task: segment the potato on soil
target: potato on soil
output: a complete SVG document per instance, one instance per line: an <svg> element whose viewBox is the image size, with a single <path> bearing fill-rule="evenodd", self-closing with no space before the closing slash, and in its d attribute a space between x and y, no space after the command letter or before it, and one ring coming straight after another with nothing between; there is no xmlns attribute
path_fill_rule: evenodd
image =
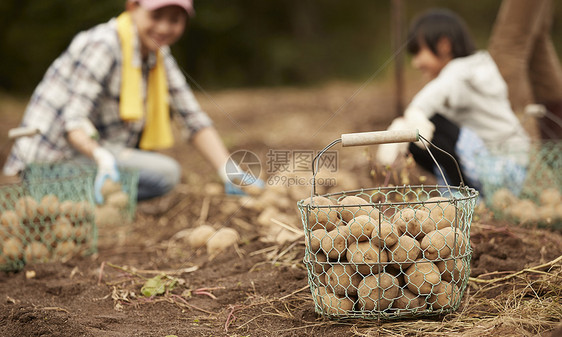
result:
<svg viewBox="0 0 562 337"><path fill-rule="evenodd" d="M188 239L188 244L194 249L202 247L206 245L210 237L216 233L216 230L212 226L208 225L201 225L194 228L190 233Z"/></svg>
<svg viewBox="0 0 562 337"><path fill-rule="evenodd" d="M39 205L36 200L29 196L25 196L20 198L16 201L15 208L16 214L21 218L27 220L34 220L37 215L37 210Z"/></svg>
<svg viewBox="0 0 562 337"><path fill-rule="evenodd" d="M18 238L12 237L7 239L3 242L2 249L2 255L11 260L19 260L23 258L24 251L24 247L22 241Z"/></svg>
<svg viewBox="0 0 562 337"><path fill-rule="evenodd" d="M496 191L492 196L492 202L491 200L492 207L496 210L503 211L507 209L512 205L515 204L518 199L509 189L505 188L501 188Z"/></svg>
<svg viewBox="0 0 562 337"><path fill-rule="evenodd" d="M355 269L350 265L335 264L326 272L327 288L335 294L341 296L353 296L357 295L357 288L359 284L363 277L355 271Z"/></svg>
<svg viewBox="0 0 562 337"><path fill-rule="evenodd" d="M443 281L436 287L434 289L427 302L431 306L433 310L446 309L450 309L454 307L456 303L460 300L460 294L459 290L457 286L451 283Z"/></svg>
<svg viewBox="0 0 562 337"><path fill-rule="evenodd" d="M398 241L399 231L396 225L393 224L386 220L384 220L380 222L380 225L376 223L371 234L371 238L372 238L371 242L376 245L382 248L387 248L392 246Z"/></svg>
<svg viewBox="0 0 562 337"><path fill-rule="evenodd" d="M126 209L129 203L129 196L126 192L122 191L118 191L116 192L111 194L107 196L107 198L105 202L106 205L110 205L120 209Z"/></svg>
<svg viewBox="0 0 562 337"><path fill-rule="evenodd" d="M101 193L104 199L104 200L110 195L114 193L118 192L122 190L122 186L120 182L117 182L110 179L106 179L101 189Z"/></svg>
<svg viewBox="0 0 562 337"><path fill-rule="evenodd" d="M397 297L399 293L399 284L397 278L385 272L379 274L366 276L360 283L358 287L358 305L361 310L379 310L381 311L389 308Z"/></svg>
<svg viewBox="0 0 562 337"><path fill-rule="evenodd" d="M441 283L441 279L439 270L435 264L429 261L423 260L419 260L406 269L404 278L405 278L407 288L415 294L423 295L427 295L431 293L434 287L435 287Z"/></svg>
<svg viewBox="0 0 562 337"><path fill-rule="evenodd" d="M59 212L60 205L59 200L57 196L52 194L48 194L43 197L39 203L37 210L38 214L43 217L50 217L54 218L54 217L58 216Z"/></svg>
<svg viewBox="0 0 562 337"><path fill-rule="evenodd" d="M397 265L403 269L408 267L421 256L422 252L420 247L420 243L412 237L405 235L401 235L403 236L398 237L396 244L389 248L389 261Z"/></svg>
<svg viewBox="0 0 562 337"><path fill-rule="evenodd" d="M347 223L352 219L359 216L363 215L367 215L375 219L379 219L379 210L370 205L367 205L368 201L360 197L356 196L346 196L339 201L341 218L343 220ZM360 206L352 206L354 205L362 205Z"/></svg>
<svg viewBox="0 0 562 337"><path fill-rule="evenodd" d="M423 251L424 257L431 260L448 258L453 250L455 256L464 255L468 247L468 241L464 235L460 230L454 230L451 228L443 228L445 229L436 230L427 234L421 241L420 246Z"/></svg>
<svg viewBox="0 0 562 337"><path fill-rule="evenodd" d="M441 275L441 279L448 282L458 283L466 277L467 270L468 268L462 258L457 258L455 259L445 259L444 261L440 261L436 262L436 266L437 266Z"/></svg>
<svg viewBox="0 0 562 337"><path fill-rule="evenodd" d="M507 210L507 214L515 218L519 221L524 224L531 224L539 220L538 210L538 206L532 201L528 199L522 199L524 200L519 200L514 204L510 206Z"/></svg>
<svg viewBox="0 0 562 337"><path fill-rule="evenodd" d="M407 234L418 240L420 240L428 233L436 229L436 224L431 220L427 211L421 209L405 208L395 214L391 223L398 228L400 235Z"/></svg>
<svg viewBox="0 0 562 337"><path fill-rule="evenodd" d="M347 239L349 235L349 228L346 226L339 226L329 232L322 238L321 243L321 247L325 254L331 259L337 259L341 256L345 255L347 246Z"/></svg>
<svg viewBox="0 0 562 337"><path fill-rule="evenodd" d="M350 235L349 239L357 241L364 241L369 240L373 231L376 225L378 228L378 219L374 219L367 215L360 215L350 220L347 224L348 228L349 226Z"/></svg>
<svg viewBox="0 0 562 337"><path fill-rule="evenodd" d="M25 258L27 262L42 262L46 261L50 258L50 254L49 250L45 244L41 242L37 241L33 241L27 245L25 249Z"/></svg>
<svg viewBox="0 0 562 337"><path fill-rule="evenodd" d="M433 197L425 200L425 207L429 212L429 216L435 223L437 229L455 226L456 215L457 209L454 203L450 201L450 199L443 197Z"/></svg>
<svg viewBox="0 0 562 337"><path fill-rule="evenodd" d="M112 226L121 224L124 220L120 210L118 208L111 206L106 205L102 206L97 206L94 212L95 214L95 221L98 226Z"/></svg>
<svg viewBox="0 0 562 337"><path fill-rule="evenodd" d="M542 191L540 195L540 201L541 205L558 205L558 204L562 203L562 196L557 188L547 188Z"/></svg>
<svg viewBox="0 0 562 337"><path fill-rule="evenodd" d="M394 301L392 307L398 309L398 312L405 310L405 311L410 312L412 311L419 312L423 311L427 309L427 305L425 297L420 296L415 294L406 288L400 288L398 293L398 297Z"/></svg>
<svg viewBox="0 0 562 337"><path fill-rule="evenodd" d="M354 303L350 298L344 297L340 297L334 294L329 292L325 287L317 287L314 292L314 296L316 297L316 301L321 307L323 312L329 315L341 315L346 314L353 309Z"/></svg>
<svg viewBox="0 0 562 337"><path fill-rule="evenodd" d="M331 200L325 197L321 196L314 196L311 201L311 198L307 198L303 200L303 205L311 205L311 209L308 215L308 225L310 230L314 230L322 228L326 229L329 231L335 228L338 221L338 215L337 208ZM320 206L334 206L332 207L318 207Z"/></svg>
<svg viewBox="0 0 562 337"><path fill-rule="evenodd" d="M206 243L207 251L210 255L213 255L219 253L229 247L237 243L240 237L237 231L232 228L224 227L217 230L215 234L210 237Z"/></svg>

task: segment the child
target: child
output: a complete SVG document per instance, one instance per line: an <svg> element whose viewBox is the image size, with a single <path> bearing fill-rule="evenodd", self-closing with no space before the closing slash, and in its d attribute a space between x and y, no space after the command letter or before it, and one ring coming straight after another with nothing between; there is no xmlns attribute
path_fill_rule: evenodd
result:
<svg viewBox="0 0 562 337"><path fill-rule="evenodd" d="M177 113L197 150L208 160L224 181L227 193L241 193L227 178L226 169L229 155L207 115L200 107L168 48L181 37L188 21L194 14L192 0L127 0L125 12L118 17L77 35L64 53L56 59L35 91L23 117L22 126L39 129L39 134L17 140L4 167L4 174L15 175L31 162L49 162L78 159L84 156L94 160L98 169L94 187L96 201L102 203L101 187L106 179L118 180L119 176L118 167L139 169L138 198L142 200L162 195L168 192L180 181L181 168L174 159L154 151L170 147L173 143L170 112Z"/></svg>
<svg viewBox="0 0 562 337"><path fill-rule="evenodd" d="M482 179L494 179L499 185L508 182L512 186L520 186L525 176L525 169L527 162L526 152L529 146L529 138L511 108L508 99L506 85L490 55L485 51L476 51L472 40L462 19L449 10L435 9L422 14L413 23L409 32L408 49L413 56L412 61L413 67L420 70L429 81L413 99L402 117L395 119L388 129L418 129L421 135L453 156L460 165L460 175L454 162L449 156L434 148L430 149L438 163L443 168L445 181L430 155L421 142L406 144L389 144L381 145L377 154L378 161L386 166L392 164L399 154L409 151L418 164L429 171L435 173L440 183L459 186L461 179L469 186L481 189ZM501 144L507 151L515 149L524 154L515 160L498 157L488 150ZM486 158L485 165L475 163L476 157Z"/></svg>

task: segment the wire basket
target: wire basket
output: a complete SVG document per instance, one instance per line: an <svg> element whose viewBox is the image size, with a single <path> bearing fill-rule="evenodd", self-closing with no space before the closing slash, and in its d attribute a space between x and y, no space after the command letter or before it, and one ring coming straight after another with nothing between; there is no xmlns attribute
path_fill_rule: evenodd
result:
<svg viewBox="0 0 562 337"><path fill-rule="evenodd" d="M78 170L67 171L60 175L45 176L41 178L31 175L29 170L25 170L22 174L22 179L20 183L5 185L0 187L0 247L0 270L7 271L19 271L28 263L34 263L58 260L65 260L77 255L86 255L94 253L97 249L97 228L94 221L94 211L90 176Z"/></svg>
<svg viewBox="0 0 562 337"><path fill-rule="evenodd" d="M562 229L562 142L553 141L533 142L527 151L497 146L484 153L479 153L476 157L477 166L480 171L482 190L487 207L492 210L496 218L509 220L519 224L532 225L557 229ZM525 164L521 170L513 170L513 163L519 161L526 156Z"/></svg>
<svg viewBox="0 0 562 337"><path fill-rule="evenodd" d="M470 245L470 227L478 192L465 186L453 187L447 185L384 187L357 190L316 196L314 178L311 197L298 202L305 234L305 253L304 262L308 271L308 279L316 312L330 318L394 319L409 317L439 315L456 310L459 306L468 282L472 252ZM375 132L343 135L319 153L314 162L327 150L334 145L341 142L343 146L378 144L388 142L406 142L422 140L430 144L415 131Z"/></svg>
<svg viewBox="0 0 562 337"><path fill-rule="evenodd" d="M96 222L100 225L111 224L124 224L128 223L134 219L137 203L138 179L138 171L133 169L119 168L120 178L118 182L115 182L107 180L101 192L104 198L104 203L100 205L95 205ZM97 170L96 166L80 163L67 162L63 163L34 163L27 166L27 180L41 180L45 178L58 177L63 177L69 174L72 175L79 173L88 177L89 183L92 187L92 200L93 198L93 184Z"/></svg>

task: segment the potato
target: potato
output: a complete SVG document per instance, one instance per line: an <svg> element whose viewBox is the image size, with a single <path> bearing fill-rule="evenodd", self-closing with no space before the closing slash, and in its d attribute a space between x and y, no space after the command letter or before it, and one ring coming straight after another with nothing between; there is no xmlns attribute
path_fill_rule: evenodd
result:
<svg viewBox="0 0 562 337"><path fill-rule="evenodd" d="M492 199L491 203L493 208L500 211L503 211L507 209L512 205L515 204L518 199L509 189L505 188L500 188L492 195Z"/></svg>
<svg viewBox="0 0 562 337"><path fill-rule="evenodd" d="M208 225L201 225L194 228L190 233L187 241L190 246L195 249L205 246L210 237L214 235L216 231L212 226Z"/></svg>
<svg viewBox="0 0 562 337"><path fill-rule="evenodd" d="M330 259L337 259L342 256L346 253L347 243L347 239L349 235L349 228L346 226L340 226L327 233L327 235L322 238L321 243L321 247L324 252L328 257Z"/></svg>
<svg viewBox="0 0 562 337"><path fill-rule="evenodd" d="M321 308L324 313L330 315L343 315L348 313L349 311L353 310L354 302L350 299L346 297L340 297L334 294L329 292L325 287L319 287L314 291L314 295L316 298L316 302Z"/></svg>
<svg viewBox="0 0 562 337"><path fill-rule="evenodd" d="M209 238L206 243L207 251L210 255L214 255L219 253L238 242L240 238L238 233L234 228L223 227L216 231L216 233Z"/></svg>
<svg viewBox="0 0 562 337"><path fill-rule="evenodd" d="M124 220L120 210L112 206L105 205L100 207L96 207L94 212L95 216L95 221L98 226L113 226L121 224Z"/></svg>
<svg viewBox="0 0 562 337"><path fill-rule="evenodd" d="M421 209L405 208L395 214L392 221L392 224L397 227L400 235L407 234L418 240L420 240L428 233L436 229L436 224L431 220L427 211Z"/></svg>
<svg viewBox="0 0 562 337"><path fill-rule="evenodd" d="M424 257L431 260L448 258L454 250L455 256L464 255L468 247L468 241L464 235L458 230L454 230L451 228L443 228L445 229L436 230L427 234L421 241L420 246L423 251Z"/></svg>
<svg viewBox="0 0 562 337"><path fill-rule="evenodd" d="M88 219L93 216L94 216L94 207L92 203L88 201L84 200L83 201L79 201L75 203L74 212L74 220L79 220Z"/></svg>
<svg viewBox="0 0 562 337"><path fill-rule="evenodd" d="M526 199L518 201L507 209L507 214L515 218L524 224L534 223L539 220L538 207L533 201Z"/></svg>
<svg viewBox="0 0 562 337"><path fill-rule="evenodd" d="M73 231L72 236L75 242L77 243L81 243L82 244L87 242L92 239L91 234L92 236L92 224L88 222L80 222L80 223L73 227Z"/></svg>
<svg viewBox="0 0 562 337"><path fill-rule="evenodd" d="M22 219L27 220L34 220L37 215L37 211L38 205L37 201L30 196L25 196L20 198L16 202L15 207L15 211L18 216Z"/></svg>
<svg viewBox="0 0 562 337"><path fill-rule="evenodd" d="M561 203L562 203L562 197L558 189L556 188L552 188L552 187L543 190L540 195L540 201L541 205L557 205Z"/></svg>
<svg viewBox="0 0 562 337"><path fill-rule="evenodd" d="M410 312L421 312L427 309L427 305L425 297L420 296L415 294L406 288L400 288L397 297L394 301L392 307L398 309L396 313L400 313L401 311Z"/></svg>
<svg viewBox="0 0 562 337"><path fill-rule="evenodd" d="M399 231L397 227L386 220L384 220L379 223L381 224L376 223L373 229L371 236L372 239L371 242L376 245L382 248L387 248L392 246L398 241Z"/></svg>
<svg viewBox="0 0 562 337"><path fill-rule="evenodd" d="M324 285L327 283L323 278L325 278L321 275L324 274L331 266L331 265L327 263L328 259L326 255L321 252L317 252L319 253L312 254L310 263L311 263L315 274L319 275L319 277L322 277L322 281Z"/></svg>
<svg viewBox="0 0 562 337"><path fill-rule="evenodd" d="M101 193L104 199L104 200L110 195L114 193L118 192L122 190L122 186L120 182L117 182L110 179L106 179L101 189Z"/></svg>
<svg viewBox="0 0 562 337"><path fill-rule="evenodd" d="M11 260L19 260L23 258L24 248L22 241L18 238L12 237L4 241L3 245L2 246L2 255Z"/></svg>
<svg viewBox="0 0 562 337"><path fill-rule="evenodd" d="M448 282L458 283L466 277L467 270L468 268L461 258L455 259L447 259L443 261L436 262L436 266L437 266L441 275L441 279Z"/></svg>
<svg viewBox="0 0 562 337"><path fill-rule="evenodd" d="M456 214L457 210L455 204L447 198L443 197L433 197L425 200L425 206L424 211L426 208L429 212L429 216L435 223L437 229L456 226Z"/></svg>
<svg viewBox="0 0 562 337"><path fill-rule="evenodd" d="M315 253L319 251L321 247L321 242L324 237L328 235L328 232L324 229L319 229L312 231L309 235L308 234L309 240L305 239L305 244L309 249L311 252Z"/></svg>
<svg viewBox="0 0 562 337"><path fill-rule="evenodd" d="M353 242L349 244L346 254L347 260L355 266L358 272L364 275L371 273L371 266L373 266L373 273L379 273L379 267L373 264L388 262L388 256L386 251L379 247L373 245L368 241L364 242Z"/></svg>
<svg viewBox="0 0 562 337"><path fill-rule="evenodd" d="M0 222L4 228L5 232L9 235L21 236L25 235L25 230L20 221L20 219L16 212L11 210L5 210L0 217Z"/></svg>
<svg viewBox="0 0 562 337"><path fill-rule="evenodd" d="M66 200L62 202L61 202L59 206L60 214L61 215L73 220L75 217L75 203L71 200Z"/></svg>
<svg viewBox="0 0 562 337"><path fill-rule="evenodd" d="M367 205L369 202L362 198L357 196L346 196L338 202L340 206L341 204L340 213L341 219L347 223L352 219L359 216L363 215L367 215L374 219L379 219L379 210L370 205ZM353 205L362 205L360 206L351 206Z"/></svg>
<svg viewBox="0 0 562 337"><path fill-rule="evenodd" d="M443 281L436 287L434 289L427 302L431 306L433 310L445 309L449 309L454 307L456 303L460 300L460 294L459 290L457 286L451 283Z"/></svg>
<svg viewBox="0 0 562 337"><path fill-rule="evenodd" d="M105 202L106 205L110 205L120 209L126 209L129 204L129 196L126 192L122 191L118 191L116 192L111 194L107 196L107 198Z"/></svg>
<svg viewBox="0 0 562 337"><path fill-rule="evenodd" d="M423 295L427 295L431 293L434 287L441 283L441 279L439 270L435 264L429 261L423 260L418 260L407 269L405 273L405 279L407 288L415 294Z"/></svg>
<svg viewBox="0 0 562 337"><path fill-rule="evenodd" d="M72 224L69 219L64 217L60 217L52 224L51 229L51 231L56 239L56 240L60 241L64 241L69 239L72 235L73 233L73 229Z"/></svg>
<svg viewBox="0 0 562 337"><path fill-rule="evenodd" d="M60 206L58 197L52 194L48 194L43 197L39 203L37 210L38 214L43 217L49 217L54 218L59 215L59 210Z"/></svg>
<svg viewBox="0 0 562 337"><path fill-rule="evenodd" d="M308 215L308 229L313 230L323 228L329 231L334 229L339 221L338 220L338 215L337 208L331 200L325 197L321 196L314 196L311 204L311 198L307 198L303 200L303 205L310 205L311 209ZM330 208L326 207L317 207L320 206L335 206Z"/></svg>
<svg viewBox="0 0 562 337"><path fill-rule="evenodd" d="M53 252L53 254L54 258L59 259L68 259L72 257L77 251L77 247L75 242L71 240L65 240L67 241L58 242Z"/></svg>
<svg viewBox="0 0 562 337"><path fill-rule="evenodd" d="M376 224L378 227L378 219L374 219L367 215L360 215L350 220L347 224L349 228L350 234L349 240L361 241L365 241L369 239L373 230Z"/></svg>
<svg viewBox="0 0 562 337"><path fill-rule="evenodd" d="M422 253L420 245L418 241L411 237L406 235L404 235L397 238L396 244L389 248L389 261L395 264L399 268L403 270L411 265Z"/></svg>
<svg viewBox="0 0 562 337"><path fill-rule="evenodd" d="M358 305L361 310L379 310L381 311L389 308L398 296L399 288L399 284L397 278L390 274L384 272L374 275L367 276L359 283L358 290Z"/></svg>
<svg viewBox="0 0 562 337"><path fill-rule="evenodd" d="M359 284L362 279L362 275L358 274L355 270L352 265L348 265L334 264L330 269L326 271L327 288L337 295L342 296L353 296L357 295L357 288Z"/></svg>
<svg viewBox="0 0 562 337"><path fill-rule="evenodd" d="M33 241L29 243L25 249L25 258L27 262L46 262L49 258L49 250L45 244L41 242L37 241Z"/></svg>

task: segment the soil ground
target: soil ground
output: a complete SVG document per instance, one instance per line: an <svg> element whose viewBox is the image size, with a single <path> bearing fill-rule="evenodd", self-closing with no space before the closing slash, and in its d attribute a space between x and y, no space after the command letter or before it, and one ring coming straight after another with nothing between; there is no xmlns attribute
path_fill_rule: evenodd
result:
<svg viewBox="0 0 562 337"><path fill-rule="evenodd" d="M166 197L139 203L133 223L99 227L98 252L90 256L39 264L28 264L21 272L0 273L0 336L341 336L424 335L422 331L404 330L399 324L410 325L436 323L439 327L430 335L473 336L517 336L524 335L561 336L560 324L550 318L529 327L519 324L496 323L485 325L483 318L497 314L499 309L487 303L516 285L507 282L481 293L476 282L470 282L460 309L446 317L421 318L402 321L352 320L339 321L327 319L316 314L308 287L308 274L302 262L305 247L303 239L295 238L282 242L264 237L259 220L260 212L243 205L239 198L223 195L216 174L210 174L209 166L189 144L179 143L168 153L181 162L184 170L181 185ZM273 157L289 151L316 152L343 133L384 129L393 117L394 108L391 91L387 86L374 84L361 89L359 85L337 83L311 89L287 88L226 91L197 94L202 106L211 116L230 150L248 150L257 154L262 164L262 176L269 184L276 168L270 164ZM472 248L471 277L507 275L554 260L562 255L562 236L560 231L523 227L505 221L495 220L483 206L475 212L471 236ZM373 147L363 148L338 148L338 184L333 190L348 190L350 186L343 176L352 176L355 187L379 187L385 177L371 174ZM239 231L241 238L239 244L215 256L209 256L205 249L192 249L186 242L186 230L204 223L217 228L232 227ZM2 96L0 103L1 133L4 144L9 144L4 135L19 122L26 101ZM179 284L167 294L147 298L139 292L145 280L161 273L177 278ZM472 326L448 329L474 299L484 301L474 314ZM296 205L299 195L294 195L288 208L277 205L285 224L302 229ZM414 170L410 177L413 183L423 180L425 172ZM553 305L559 321L562 311L559 299ZM310 192L310 184L299 190L301 200ZM531 302L530 296L519 298L520 303Z"/></svg>

